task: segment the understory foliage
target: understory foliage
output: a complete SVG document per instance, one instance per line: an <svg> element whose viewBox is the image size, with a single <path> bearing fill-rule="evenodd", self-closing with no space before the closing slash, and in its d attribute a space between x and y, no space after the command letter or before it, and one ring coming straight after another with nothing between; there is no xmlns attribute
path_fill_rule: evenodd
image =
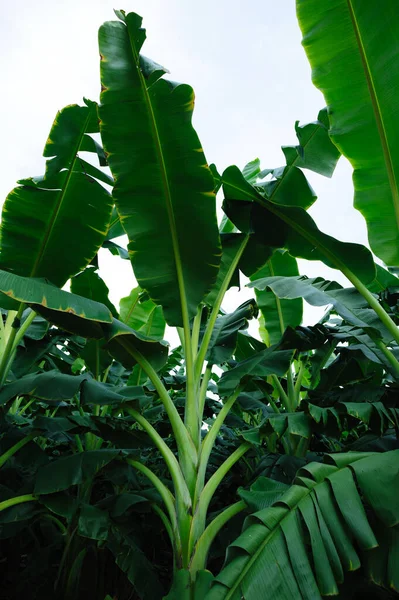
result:
<svg viewBox="0 0 399 600"><path fill-rule="evenodd" d="M399 587L399 235L397 88L399 63L394 52L399 27L393 0L377 5L362 2L297 0L298 17L315 84L324 92L327 105L311 124L295 124L298 145L283 147L284 165L267 169L255 158L242 169L232 165L221 173L208 163L191 121L195 98L191 86L170 82L165 68L141 54L146 35L139 15L120 11L99 29L101 93L99 104L85 99L83 106L71 105L57 113L44 149L45 175L21 180L4 201L0 243L0 562L2 599L238 600L396 597ZM306 169L330 178L342 153L354 166L355 205L366 218L373 255L368 248L323 234L307 211L318 198L306 178ZM132 292L115 307L98 269L105 252L133 265ZM320 261L346 275L349 285L300 275L296 258ZM223 307L226 291L248 285L254 296L229 313ZM303 301L326 310L314 325L302 325ZM167 326L175 328L178 345L172 348L164 339Z"/></svg>

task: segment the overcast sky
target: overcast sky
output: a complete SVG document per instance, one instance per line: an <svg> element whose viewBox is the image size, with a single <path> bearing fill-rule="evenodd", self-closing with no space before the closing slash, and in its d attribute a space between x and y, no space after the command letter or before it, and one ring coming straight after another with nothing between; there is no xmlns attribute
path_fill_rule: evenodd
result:
<svg viewBox="0 0 399 600"><path fill-rule="evenodd" d="M297 144L293 125L297 119L304 123L315 120L324 103L323 97L311 82L310 68L301 45L301 34L296 20L294 0L203 0L199 2L187 0L126 0L122 7L109 0L15 0L3 6L0 28L0 44L3 88L0 100L2 119L0 196L3 200L19 178L42 174L44 169L43 148L56 111L69 103L81 103L83 96L98 101L99 89L99 60L97 40L98 27L105 21L114 19L113 7L136 12L143 16L148 38L142 52L167 67L173 79L193 85L196 95L194 122L209 163L215 162L220 172L231 163L240 166L258 156L264 168L274 168L285 164L280 145ZM345 241L367 243L365 221L354 208L350 166L342 157L331 181L306 171L306 173L319 198L310 211L321 230ZM121 296L128 294L134 283L128 264L107 255L102 261L102 274L112 291L112 298L116 304ZM301 272L310 276L319 275L345 282L344 277L321 264L301 261ZM316 313L306 310L306 321L313 321ZM230 306L236 306L241 300L234 295Z"/></svg>

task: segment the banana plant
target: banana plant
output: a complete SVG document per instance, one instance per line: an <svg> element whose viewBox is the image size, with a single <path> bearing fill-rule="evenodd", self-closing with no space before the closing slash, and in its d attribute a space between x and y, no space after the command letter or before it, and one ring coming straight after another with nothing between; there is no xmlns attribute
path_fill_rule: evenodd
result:
<svg viewBox="0 0 399 600"><path fill-rule="evenodd" d="M307 211L317 198L305 175L306 168L330 178L342 150L329 137L329 114L324 108L314 123L295 127L299 145L282 147L286 165L262 170L258 158L241 169L232 165L221 175L208 163L192 121L195 94L190 86L165 79L166 69L141 53L146 35L139 15L116 10L118 21L107 22L99 30L101 102L65 108L55 119L44 153L48 160L44 177L23 180L7 198L2 214L0 274L1 339L0 382L0 467L4 475L0 501L0 534L17 556L29 556L28 587L36 586L34 551L45 557L47 540L52 539L56 568L44 559L52 591L64 599L87 597L90 571L96 579L90 591L94 598L131 597L132 590L141 599L191 600L281 598L316 598L340 593L350 571L362 568L362 574L377 585L398 590L397 565L398 527L398 345L397 276L375 265L371 252L361 245L342 242L320 231ZM137 284L116 308L98 272L100 247L131 263ZM295 258L318 260L342 272L353 286L348 289L326 280L301 278ZM244 274L257 294L228 313L223 307L227 290L242 283ZM330 306L328 316L313 327L301 327L303 299L316 306ZM90 150L113 175L81 159L78 152ZM167 327L175 327L180 344L171 351L163 338ZM260 315L260 340L248 334L247 327ZM216 193L223 193L223 220L217 222ZM127 250L112 241L124 232L129 240ZM90 134L100 132L102 146ZM70 291L61 289L70 278ZM112 186L112 196L102 184Z"/></svg>

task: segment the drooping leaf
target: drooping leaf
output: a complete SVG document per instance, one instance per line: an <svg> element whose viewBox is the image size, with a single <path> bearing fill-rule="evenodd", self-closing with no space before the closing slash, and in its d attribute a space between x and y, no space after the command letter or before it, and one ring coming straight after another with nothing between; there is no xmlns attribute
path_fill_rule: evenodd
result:
<svg viewBox="0 0 399 600"><path fill-rule="evenodd" d="M94 477L96 473L111 461L115 459L121 452L116 449L102 449L100 450L94 450L63 457L53 461L39 470L36 477L34 493L37 495L54 493L67 489L73 485L77 485L89 478Z"/></svg>
<svg viewBox="0 0 399 600"><path fill-rule="evenodd" d="M206 360L213 364L219 364L227 361L232 355L236 346L238 331L248 327L248 321L257 316L257 309L255 301L251 299L240 306L233 313L219 316L216 320L209 344Z"/></svg>
<svg viewBox="0 0 399 600"><path fill-rule="evenodd" d="M103 327L106 343L106 347L111 354L120 362L129 369L136 364L135 353L138 352L144 356L151 364L156 371L162 368L166 362L168 354L168 343L147 336L139 331L135 331L120 321L113 319L112 324Z"/></svg>
<svg viewBox="0 0 399 600"><path fill-rule="evenodd" d="M171 325L183 326L183 318L191 318L196 314L198 305L209 290L217 275L220 256L213 177L207 165L197 136L191 124L194 97L192 89L186 85L176 85L161 78L164 70L139 54L145 38L145 30L141 28L142 19L133 12L124 16L123 22L108 22L100 28L99 36L102 86L101 103L99 109L101 133L111 170L115 179L114 196L116 206L129 240L129 252L136 277L141 287L147 290L155 304L162 304L167 322Z"/></svg>
<svg viewBox="0 0 399 600"><path fill-rule="evenodd" d="M285 299L303 298L310 304L314 306L332 305L337 313L343 317L348 323L366 330L374 331L376 335L390 341L393 337L380 322L373 311L368 308L368 304L355 288L344 288L338 283L320 278L308 278L304 276L298 276L282 277L276 276L252 281L248 286L263 290L269 287L278 298Z"/></svg>
<svg viewBox="0 0 399 600"><path fill-rule="evenodd" d="M295 129L299 144L298 146L284 146L282 147L288 166L294 166L308 169L327 177L331 177L335 169L338 160L340 156L340 151L332 142L328 133L329 127L329 119L326 107L319 112L316 122L300 125L298 121L295 124Z"/></svg>
<svg viewBox="0 0 399 600"><path fill-rule="evenodd" d="M331 128L330 133L333 141L354 167L355 207L361 211L367 222L370 244L373 252L389 265L399 265L399 207L398 126L395 94L399 81L399 69L395 51L399 32L396 1L389 0L381 6L375 3L364 4L361 0L336 0L332 3L321 3L316 0L297 0L297 15L303 35L303 44L312 68L313 83L323 92L329 109Z"/></svg>
<svg viewBox="0 0 399 600"><path fill-rule="evenodd" d="M59 289L40 280L20 276L0 270L0 293L15 302L26 304L52 322L68 330L89 337L104 337L100 323L111 323L112 316L108 308L102 304Z"/></svg>
<svg viewBox="0 0 399 600"><path fill-rule="evenodd" d="M271 374L282 376L286 373L293 355L293 351L289 350L278 350L274 347L270 347L257 353L241 362L231 369L224 372L218 383L219 394L226 395L232 392L239 384L241 380L250 375L254 376L265 377Z"/></svg>
<svg viewBox="0 0 399 600"><path fill-rule="evenodd" d="M254 233L274 248L287 248L291 255L309 260L320 260L330 267L339 269L349 278L354 275L364 283L370 283L376 277L375 266L370 251L361 245L341 242L321 232L307 212L300 207L278 205L262 196L257 190L246 182L237 167L232 166L225 170L223 177L223 188L225 196L224 209L231 220L244 232Z"/></svg>
<svg viewBox="0 0 399 600"><path fill-rule="evenodd" d="M3 405L18 396L33 396L39 399L47 401L60 401L73 398L79 391L82 384L88 377L84 375L80 376L65 375L56 371L49 371L44 373L28 375L6 385L0 390L0 405Z"/></svg>
<svg viewBox="0 0 399 600"><path fill-rule="evenodd" d="M68 278L83 269L94 258L106 235L112 207L111 196L95 178L102 173L94 166L87 172L78 155L79 150L96 152L95 142L88 134L98 132L97 103L87 101L84 107L74 105L68 106L57 114L44 149L44 156L48 157L45 176L20 181L20 185L9 194L3 206L1 229L1 253L0 268L9 270L18 275L30 277L44 277L60 287L64 285Z"/></svg>

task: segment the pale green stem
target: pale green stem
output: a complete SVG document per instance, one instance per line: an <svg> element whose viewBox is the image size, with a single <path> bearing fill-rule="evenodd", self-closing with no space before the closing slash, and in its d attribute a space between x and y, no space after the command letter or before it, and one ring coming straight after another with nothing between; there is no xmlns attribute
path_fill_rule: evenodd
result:
<svg viewBox="0 0 399 600"><path fill-rule="evenodd" d="M24 309L24 304L21 304L19 309L15 315L15 311L10 311L7 317L6 328L7 331L9 323L9 318L11 315L12 321L7 341L0 363L0 385L3 385L7 375L9 359L13 351L14 347L14 343L18 332L18 328L12 325L16 324L21 317Z"/></svg>
<svg viewBox="0 0 399 600"><path fill-rule="evenodd" d="M202 422L205 405L207 391L209 382L211 378L213 364L208 363L203 376L200 388L199 397L199 414Z"/></svg>
<svg viewBox="0 0 399 600"><path fill-rule="evenodd" d="M209 552L210 547L216 536L227 522L233 517L246 508L246 504L244 501L240 501L223 510L207 527L197 542L190 567L190 571L195 579L195 575L198 571L206 568L207 557Z"/></svg>
<svg viewBox="0 0 399 600"><path fill-rule="evenodd" d="M172 525L174 537L178 535L177 526L176 513L174 503L175 503L175 499L173 495L170 491L154 473L146 466L138 461L127 458L126 462L147 477L151 482L161 497L164 503L168 513L170 521L169 525Z"/></svg>
<svg viewBox="0 0 399 600"><path fill-rule="evenodd" d="M195 359L197 355L198 349L199 338L202 316L203 308L204 307L200 306L196 315L193 321L192 336L192 345L193 357L195 361Z"/></svg>
<svg viewBox="0 0 399 600"><path fill-rule="evenodd" d="M19 415L21 415L35 402L36 398L34 397L26 403L18 412Z"/></svg>
<svg viewBox="0 0 399 600"><path fill-rule="evenodd" d="M27 330L37 315L36 311L31 310L31 311L26 318L19 329L16 336L15 341L14 347L17 347L20 342L24 336Z"/></svg>
<svg viewBox="0 0 399 600"><path fill-rule="evenodd" d="M185 344L184 333L184 329L180 327L176 327L176 330L178 334L181 346L182 346L183 352L184 354L185 352Z"/></svg>
<svg viewBox="0 0 399 600"><path fill-rule="evenodd" d="M399 379L399 363L394 355L385 345L380 339L372 337L373 341L379 349L383 354L392 367L392 371L395 377Z"/></svg>
<svg viewBox="0 0 399 600"><path fill-rule="evenodd" d="M223 405L216 418L202 442L200 455L198 473L194 501L194 511L204 486L207 465L218 434L227 416L238 397L242 389L241 385L226 401Z"/></svg>
<svg viewBox="0 0 399 600"><path fill-rule="evenodd" d="M391 334L393 339L399 344L399 329L391 318L383 308L375 297L357 277L343 269L342 271L346 277L350 280L359 292L365 299L378 316L387 329Z"/></svg>
<svg viewBox="0 0 399 600"><path fill-rule="evenodd" d="M19 344L23 338L27 330L32 323L37 314L35 311L31 311L25 320L17 331L13 345L4 373L4 382L12 365L15 355L16 350Z"/></svg>
<svg viewBox="0 0 399 600"><path fill-rule="evenodd" d="M173 548L175 544L176 540L175 540L171 524L168 517L164 512L157 504L153 503L152 502L151 506L154 511L161 519L164 525L169 537L172 547Z"/></svg>
<svg viewBox="0 0 399 600"><path fill-rule="evenodd" d="M289 404L290 412L291 412L295 411L296 403L296 398L294 386L292 370L292 366L290 365L288 370L287 373L287 389L288 395L287 393Z"/></svg>
<svg viewBox="0 0 399 600"><path fill-rule="evenodd" d="M11 498L4 501L0 502L0 512L15 505L31 501L33 501L37 500L37 497L32 494L26 494L28 495L23 495Z"/></svg>
<svg viewBox="0 0 399 600"><path fill-rule="evenodd" d="M301 388L303 377L305 373L306 367L306 360L301 360L300 365L297 376L294 388L295 392L295 407L296 409L299 405L301 400Z"/></svg>
<svg viewBox="0 0 399 600"><path fill-rule="evenodd" d="M268 401L274 413L275 412L276 414L280 414L280 410L279 409L269 394L268 399Z"/></svg>
<svg viewBox="0 0 399 600"><path fill-rule="evenodd" d="M84 452L83 446L79 435L77 434L75 434L75 440L78 450L79 454L80 453Z"/></svg>
<svg viewBox="0 0 399 600"><path fill-rule="evenodd" d="M280 400L287 411L288 412L290 412L290 405L288 397L278 378L274 373L273 375L271 375L273 382L277 388L280 395Z"/></svg>
<svg viewBox="0 0 399 600"><path fill-rule="evenodd" d="M156 390L169 418L179 451L179 458L182 464L182 468L189 486L193 491L194 487L195 476L197 461L197 453L192 440L174 404L165 387L152 366L141 353L131 347L121 339L118 339L119 343L128 351L148 376ZM118 337L123 339L123 336Z"/></svg>
<svg viewBox="0 0 399 600"><path fill-rule="evenodd" d="M229 471L234 465L251 447L250 443L245 442L238 447L220 466L208 481L203 490L200 496L192 521L189 548L189 554L192 554L194 546L199 538L203 533L205 528L206 518L208 508L214 494L221 482Z"/></svg>
<svg viewBox="0 0 399 600"><path fill-rule="evenodd" d="M103 376L102 382L105 383L107 380L109 373L110 370L112 365L112 361L111 363L106 369Z"/></svg>
<svg viewBox="0 0 399 600"><path fill-rule="evenodd" d="M207 352L213 331L220 309L224 296L230 283L232 277L238 265L249 239L249 235L246 235L237 252L224 279L216 298L212 310L196 360L195 367L195 377L197 381L199 380L202 370L203 365Z"/></svg>
<svg viewBox="0 0 399 600"><path fill-rule="evenodd" d="M178 462L175 456L159 434L151 424L137 411L129 407L124 408L142 427L150 437L161 453L169 470L175 489L176 496L180 498L185 503L187 508L191 509L191 498L184 478Z"/></svg>
<svg viewBox="0 0 399 600"><path fill-rule="evenodd" d="M41 515L41 517L51 521L55 523L63 535L65 535L67 531L67 529L61 521L53 515L51 514L46 513L46 514Z"/></svg>
<svg viewBox="0 0 399 600"><path fill-rule="evenodd" d="M6 461L10 458L20 449L32 440L35 436L35 434L31 434L19 440L19 441L15 444L11 447L4 453L0 456L0 468L4 465Z"/></svg>

